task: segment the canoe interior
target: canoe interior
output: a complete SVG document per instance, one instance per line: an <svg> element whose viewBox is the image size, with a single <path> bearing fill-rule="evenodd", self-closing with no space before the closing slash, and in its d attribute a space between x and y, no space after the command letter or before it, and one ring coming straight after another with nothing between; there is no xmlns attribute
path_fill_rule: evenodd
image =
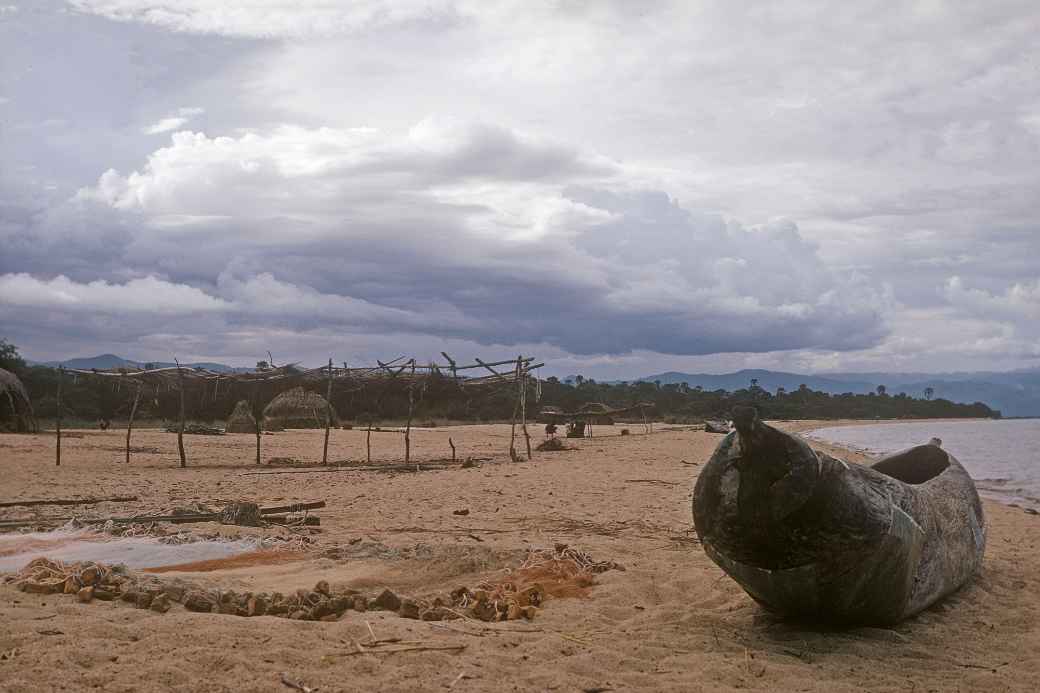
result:
<svg viewBox="0 0 1040 693"><path fill-rule="evenodd" d="M925 483L941 474L950 466L949 455L939 447L932 445L922 445L885 458L872 465L871 469L908 484L917 485Z"/></svg>

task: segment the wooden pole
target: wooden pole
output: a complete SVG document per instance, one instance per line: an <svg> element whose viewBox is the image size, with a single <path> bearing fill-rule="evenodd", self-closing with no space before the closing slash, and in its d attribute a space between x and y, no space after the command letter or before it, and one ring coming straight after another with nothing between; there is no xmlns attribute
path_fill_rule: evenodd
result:
<svg viewBox="0 0 1040 693"><path fill-rule="evenodd" d="M328 377L326 401L327 401L326 423L324 439L323 455L322 464L327 464L327 458L332 412L332 406L331 402L333 381L333 374L332 359L330 358L328 364Z"/></svg>
<svg viewBox="0 0 1040 693"><path fill-rule="evenodd" d="M412 421L414 402L414 388L415 360L411 359L411 381L408 388L408 418L406 423L405 440L405 464L408 464L410 459L410 430Z"/></svg>
<svg viewBox="0 0 1040 693"><path fill-rule="evenodd" d="M61 462L61 434L62 412L62 392L64 368L59 366L58 370L57 401L56 434L56 466L60 466Z"/></svg>
<svg viewBox="0 0 1040 693"><path fill-rule="evenodd" d="M520 390L518 389L511 422L511 431L509 452L511 460L517 461L518 457L515 448L515 434L517 414L520 407ZM522 365L522 357L518 355L514 372L517 380L519 382Z"/></svg>
<svg viewBox="0 0 1040 693"><path fill-rule="evenodd" d="M456 448L451 437L449 437L448 441L451 448L452 454L452 463L456 462Z"/></svg>
<svg viewBox="0 0 1040 693"><path fill-rule="evenodd" d="M529 461L532 457L530 438L526 422L526 417L527 375L525 371L521 377L521 403L522 431L525 439L527 458Z"/></svg>
<svg viewBox="0 0 1040 693"><path fill-rule="evenodd" d="M180 467L186 467L186 458L183 441L183 434L185 426L185 396L183 372L178 360L175 358L178 372L179 392L179 415L178 438L178 449L180 460Z"/></svg>
<svg viewBox="0 0 1040 693"><path fill-rule="evenodd" d="M261 430L262 412L259 411L259 379L253 383L253 398L252 411L255 423L256 449L256 464L261 465Z"/></svg>
<svg viewBox="0 0 1040 693"><path fill-rule="evenodd" d="M138 382L132 403L129 413L126 440L125 462L129 464L131 455L130 450L130 446L132 429L135 416L139 403L143 383Z"/></svg>
<svg viewBox="0 0 1040 693"><path fill-rule="evenodd" d="M371 438L372 426L373 414L369 412L366 439L366 461L371 464Z"/></svg>

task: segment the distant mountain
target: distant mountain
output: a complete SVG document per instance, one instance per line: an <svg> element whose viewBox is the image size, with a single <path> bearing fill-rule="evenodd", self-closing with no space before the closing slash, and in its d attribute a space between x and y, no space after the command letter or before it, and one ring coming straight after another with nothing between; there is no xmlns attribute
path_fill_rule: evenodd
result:
<svg viewBox="0 0 1040 693"><path fill-rule="evenodd" d="M42 362L26 361L31 365L40 365L52 367L63 366L70 369L81 369L85 370L94 369L102 370L119 368L138 369L150 364L152 368L174 367L177 363L163 362L151 362L130 360L113 354L103 354L96 357L74 358L63 361L54 361ZM180 364L187 368L194 368L198 367L217 372L240 372L252 369L231 367L224 364L207 362Z"/></svg>
<svg viewBox="0 0 1040 693"><path fill-rule="evenodd" d="M721 390L733 391L749 387L752 379L756 379L759 387L774 393L780 386L788 391L797 390L802 383L814 390L837 394L848 392L859 394L865 394L874 390L877 386L869 381L840 380L828 377L755 369L745 369L734 373L722 374L691 374L676 372L668 372L637 379L652 382L659 380L662 384L669 384L685 382L691 387L699 386L707 390Z"/></svg>
<svg viewBox="0 0 1040 693"><path fill-rule="evenodd" d="M874 391L883 384L891 395L902 393L921 398L927 388L933 389L933 397L960 403L982 402L1006 416L1040 416L1040 368L1003 372L949 373L938 374L916 373L830 373L823 375L810 375L755 369L746 369L729 374L698 374L667 372L643 377L636 380L666 384L686 382L690 387L698 386L708 390L721 389L731 391L749 387L753 378L760 387L774 393L780 386L788 391L797 390L802 383L814 390L835 394L847 393L862 394Z"/></svg>

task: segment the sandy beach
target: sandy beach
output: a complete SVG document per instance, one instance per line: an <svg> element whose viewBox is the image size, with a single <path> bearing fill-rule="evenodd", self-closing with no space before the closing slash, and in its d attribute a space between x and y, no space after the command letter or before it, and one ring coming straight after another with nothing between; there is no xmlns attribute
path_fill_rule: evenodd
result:
<svg viewBox="0 0 1040 693"><path fill-rule="evenodd" d="M989 535L985 568L973 583L935 607L892 629L823 630L784 623L767 614L703 554L694 537L690 507L692 482L722 436L660 424L652 434L618 435L620 427L596 426L596 438L566 441L574 450L536 454L531 462L508 461L509 426L489 424L415 431L412 444L416 459L444 459L451 435L461 457L490 458L473 468L390 474L358 471L256 474L252 435L185 436L190 468L177 469L176 436L150 428L135 433L133 464L122 464L125 431L77 431L63 441L63 466L54 468L52 436L7 435L0 437L1 500L137 495L139 502L88 506L94 517L161 511L194 502L217 507L241 499L270 505L324 499L320 532L300 560L177 575L209 585L242 591L311 589L318 580L375 592L385 587L419 597L445 593L519 565L530 551L564 543L625 567L600 573L586 598L548 599L532 621L435 623L404 619L390 612L349 612L335 622L303 622L265 616L253 618L187 612L178 605L164 615L117 601L82 604L68 595L33 595L0 584L0 687L1 691L287 691L282 674L305 688L323 691L726 691L730 690L851 691L1032 691L1040 689L1040 560L1036 548L1040 517L987 501ZM290 431L264 437L264 456L320 460L322 437L319 431ZM465 645L459 650L348 654L372 634L435 646ZM364 431L334 430L330 445L330 460L359 460L364 456ZM400 434L373 433L374 458L387 462L402 461ZM85 513L82 508L0 508L0 519ZM192 528L234 536L246 530L209 523ZM820 427L820 421L781 424L794 431ZM862 457L830 448L830 452L855 461Z"/></svg>

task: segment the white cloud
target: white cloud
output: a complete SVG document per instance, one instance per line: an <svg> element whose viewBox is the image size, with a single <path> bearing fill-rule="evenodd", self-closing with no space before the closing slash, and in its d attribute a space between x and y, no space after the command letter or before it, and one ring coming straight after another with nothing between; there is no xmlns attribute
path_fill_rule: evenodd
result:
<svg viewBox="0 0 1040 693"><path fill-rule="evenodd" d="M177 116L169 116L161 119L152 125L142 130L143 133L149 135L159 134L176 130L180 128L196 116L204 113L204 109L195 107L185 107L178 109Z"/></svg>
<svg viewBox="0 0 1040 693"><path fill-rule="evenodd" d="M75 9L120 21L133 21L156 25L177 31L206 34L218 34L251 38L300 38L354 33L361 30L413 21L450 21L456 16L455 3L448 0L355 0L346 3L333 0L254 0L236 3L234 7L212 0L68 0Z"/></svg>
<svg viewBox="0 0 1040 693"><path fill-rule="evenodd" d="M1017 282L1006 287L1004 291L999 293L977 288L969 288L960 276L954 276L949 279L944 288L944 295L951 305L963 313L975 317L992 320L1021 321L1023 325L1033 324L1036 336L1040 337L1040 309L1040 277L1031 282Z"/></svg>
<svg viewBox="0 0 1040 693"><path fill-rule="evenodd" d="M230 307L223 301L213 297L196 288L151 277L130 280L124 284L111 284L103 279L85 283L78 283L60 275L49 280L42 280L25 273L0 275L0 304L21 307L112 314L156 313L166 315L191 315L197 313L224 310Z"/></svg>

